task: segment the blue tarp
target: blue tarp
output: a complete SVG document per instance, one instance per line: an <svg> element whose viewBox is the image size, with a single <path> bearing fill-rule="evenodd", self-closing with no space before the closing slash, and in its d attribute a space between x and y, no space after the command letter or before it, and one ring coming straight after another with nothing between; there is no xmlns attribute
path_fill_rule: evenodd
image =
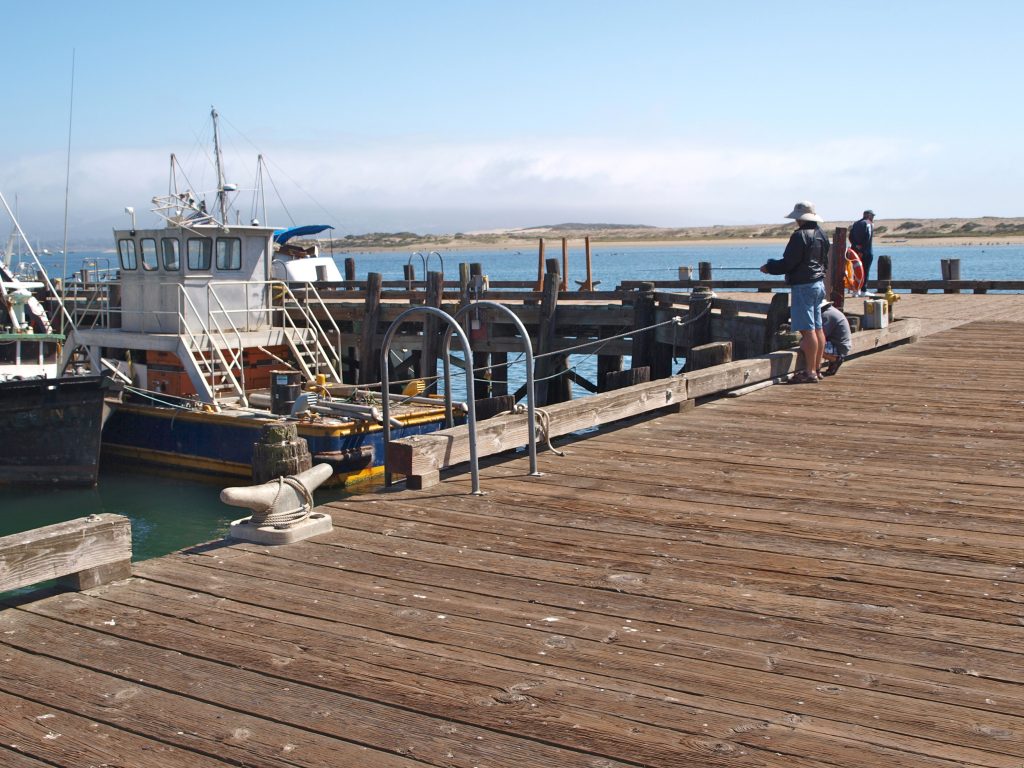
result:
<svg viewBox="0 0 1024 768"><path fill-rule="evenodd" d="M276 230L274 234L274 241L279 244L283 244L293 237L297 237L318 234L324 231L334 229L329 225L307 225L281 230Z"/></svg>

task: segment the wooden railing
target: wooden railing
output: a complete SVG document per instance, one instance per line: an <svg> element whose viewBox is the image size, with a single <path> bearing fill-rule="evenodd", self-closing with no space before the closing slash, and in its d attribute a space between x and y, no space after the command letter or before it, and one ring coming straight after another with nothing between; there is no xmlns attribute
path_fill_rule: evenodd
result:
<svg viewBox="0 0 1024 768"><path fill-rule="evenodd" d="M121 515L100 514L56 524L0 538L0 592L26 587L53 579L61 579L63 585L75 590L82 590L131 576L131 528L129 519Z"/></svg>

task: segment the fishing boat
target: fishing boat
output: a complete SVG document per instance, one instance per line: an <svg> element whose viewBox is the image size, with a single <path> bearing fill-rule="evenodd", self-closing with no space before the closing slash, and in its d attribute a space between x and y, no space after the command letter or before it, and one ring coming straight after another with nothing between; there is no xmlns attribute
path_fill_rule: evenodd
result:
<svg viewBox="0 0 1024 768"><path fill-rule="evenodd" d="M294 241L329 226L278 230L253 218L247 223L231 222L231 196L238 188L224 180L216 111L212 111L217 186L215 203L208 207L201 194L176 186L174 155L169 195L152 199L163 226L137 227L134 209L128 208L130 227L113 231L119 270L106 283L89 282L90 295L75 302L81 317L64 350L83 349L91 370L115 370L125 386L103 431L103 460L231 480L251 477L253 449L263 426L282 420L294 421L316 463L327 462L335 469L331 484L358 482L383 471L382 393L357 388L343 381L341 335L313 282L341 278L332 259ZM434 431L445 424L444 401L414 393L388 396L392 438Z"/></svg>
<svg viewBox="0 0 1024 768"><path fill-rule="evenodd" d="M49 280L40 270L39 281L26 281L19 278L9 264L12 236L4 253L0 253L0 405L0 424L3 430L3 441L0 450L0 485L94 486L97 480L105 387L105 378L100 375L64 375L58 365L58 351L66 335L54 331L47 313L35 295Z"/></svg>

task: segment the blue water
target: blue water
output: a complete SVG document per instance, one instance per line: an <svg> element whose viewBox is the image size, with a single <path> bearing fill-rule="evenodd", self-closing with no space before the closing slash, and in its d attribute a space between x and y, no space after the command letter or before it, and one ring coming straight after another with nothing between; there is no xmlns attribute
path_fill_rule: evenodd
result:
<svg viewBox="0 0 1024 768"><path fill-rule="evenodd" d="M721 277L731 276L741 279L761 279L757 268L768 259L781 257L782 244L753 243L742 245L592 246L592 266L595 280L601 280L600 289L612 289L622 280L672 280L677 278L679 266L690 266L695 270L699 262L706 261L723 271ZM915 246L882 244L876 247L876 254L892 256L894 279L941 279L940 259L961 258L961 279L1024 279L1024 246L1017 244ZM490 280L528 280L537 278L538 257L536 243L522 248L499 250L441 250L446 279L457 280L459 262L479 263ZM410 252L351 252L335 251L334 256L340 267L347 256L355 259L358 279L364 279L368 272L381 272L385 280L403 280L403 267L410 262L415 267L417 278L423 279L423 260ZM78 272L84 262L107 269L116 267L116 255L111 252L69 252L68 273ZM575 241L569 249L568 279L572 288L585 278L585 253L581 242ZM49 256L42 258L43 265L53 277L64 273L63 259ZM546 258L562 259L559 242L546 241ZM442 261L434 254L426 264L431 271L441 271Z"/></svg>
<svg viewBox="0 0 1024 768"><path fill-rule="evenodd" d="M592 246L593 279L602 281L598 289L611 290L622 280L675 280L680 266L691 266L695 272L699 262L706 261L722 271L721 278L763 279L758 268L769 259L781 257L783 245L758 243L747 245L677 245L650 247L646 246ZM896 245L876 247L876 255L888 255L892 258L894 279L941 279L940 259L960 258L962 279L1024 279L1024 245L935 246ZM536 245L531 248L494 251L470 250L442 252L446 279L457 280L459 262L481 263L483 272L492 280L528 280L537 278L538 260ZM423 261L416 255L410 260L410 253L352 253L335 253L335 258L340 264L347 256L355 259L358 278L363 279L368 272L381 272L385 280L402 280L404 264L412 263L420 280L423 276ZM585 254L582 244L574 244L568 251L568 280L572 289L586 277ZM546 241L546 257L561 260L561 244ZM430 271L439 271L441 264L436 255L427 262Z"/></svg>

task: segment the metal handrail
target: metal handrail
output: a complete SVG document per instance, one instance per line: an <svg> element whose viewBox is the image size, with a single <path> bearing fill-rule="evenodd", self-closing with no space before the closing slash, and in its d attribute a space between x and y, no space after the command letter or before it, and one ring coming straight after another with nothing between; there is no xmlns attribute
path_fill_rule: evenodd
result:
<svg viewBox="0 0 1024 768"><path fill-rule="evenodd" d="M443 278L444 270L444 262L443 257L439 251L431 251L425 255L421 252L418 251L411 254L407 262L407 265L411 265L413 256L420 256L424 277L428 274L428 269L430 262L432 256L437 256L441 264L441 273Z"/></svg>
<svg viewBox="0 0 1024 768"><path fill-rule="evenodd" d="M391 485L391 477L387 467L387 450L390 440L389 356L391 343L399 327L406 318L418 312L425 312L441 319L447 323L449 328L449 339L452 332L457 333L467 360L473 359L467 334L452 316L440 309L426 306L417 306L404 311L390 325L384 337L381 351L382 399L382 412L384 445L385 481L386 485ZM469 434L472 491L473 495L480 495L476 426L474 387L472 366L468 365L466 371L467 403L467 419ZM450 390L450 382L446 373L445 386L446 392Z"/></svg>
<svg viewBox="0 0 1024 768"><path fill-rule="evenodd" d="M232 372L230 366L217 345L210 343L213 351L222 364L231 383L244 405L248 405L244 390ZM202 351L202 344L189 327L181 305L179 302L179 336L185 335L189 338L190 344L188 348L191 355L193 350ZM183 284L178 284L178 296L190 307L206 338L212 342L213 335L196 307L188 295ZM202 358L205 368L211 376L215 373L215 369L209 360ZM208 382L211 397L215 405L217 399L212 385ZM218 327L218 332L223 337L223 331ZM241 340L239 335L239 349L241 346Z"/></svg>
<svg viewBox="0 0 1024 768"><path fill-rule="evenodd" d="M237 286L263 286L271 291L269 305L255 309L248 308L233 310L224 309L221 303L221 311L226 316L243 312L247 316L253 312L270 313L279 308L283 313L284 326L296 330L313 330L315 348L310 349L307 339L300 340L305 350L314 354L318 370L321 361L336 382L342 383L341 369L341 331L315 286L307 282L303 284L307 295L306 302L300 302L288 282L277 279L264 280L234 281L212 281L207 285L211 287L220 285ZM327 330L308 306L310 292L326 318L330 321L330 329L336 339L332 342ZM284 305L286 297L299 309L309 325L305 329L295 324ZM273 290L276 285L282 289L282 307L276 307Z"/></svg>
<svg viewBox="0 0 1024 768"><path fill-rule="evenodd" d="M301 341L306 351L315 353L315 359L318 371L321 359L335 382L341 383L342 379L340 370L341 364L340 341L341 335L340 330L314 287L306 283L307 290L312 289L317 300L330 320L336 335L336 351L331 345L326 332L317 318L309 309L307 304L299 302L288 283L281 281L269 281L270 286L279 285L283 288L281 309L283 316L283 320L293 329L300 330L291 317L284 305L284 298L289 298L301 311L308 324L306 328L314 331L314 340L315 348L310 351L308 341L303 337ZM333 358L327 354L327 349L331 349L335 354ZM321 343L320 338L328 342L327 348Z"/></svg>
<svg viewBox="0 0 1024 768"><path fill-rule="evenodd" d="M456 322L460 316L471 310L485 306L500 310L510 316L523 338L526 364L526 381L527 415L529 426L528 444L531 476L540 476L537 465L535 407L534 386L534 362L532 344L528 332L519 317L507 306L490 300L484 300L466 304L455 313L454 318ZM442 354L445 384L445 413L447 427L453 424L451 389L449 385L450 375L450 361L449 357L452 329L450 325L446 332L442 348ZM467 358L467 369L472 377L473 370L472 358Z"/></svg>

